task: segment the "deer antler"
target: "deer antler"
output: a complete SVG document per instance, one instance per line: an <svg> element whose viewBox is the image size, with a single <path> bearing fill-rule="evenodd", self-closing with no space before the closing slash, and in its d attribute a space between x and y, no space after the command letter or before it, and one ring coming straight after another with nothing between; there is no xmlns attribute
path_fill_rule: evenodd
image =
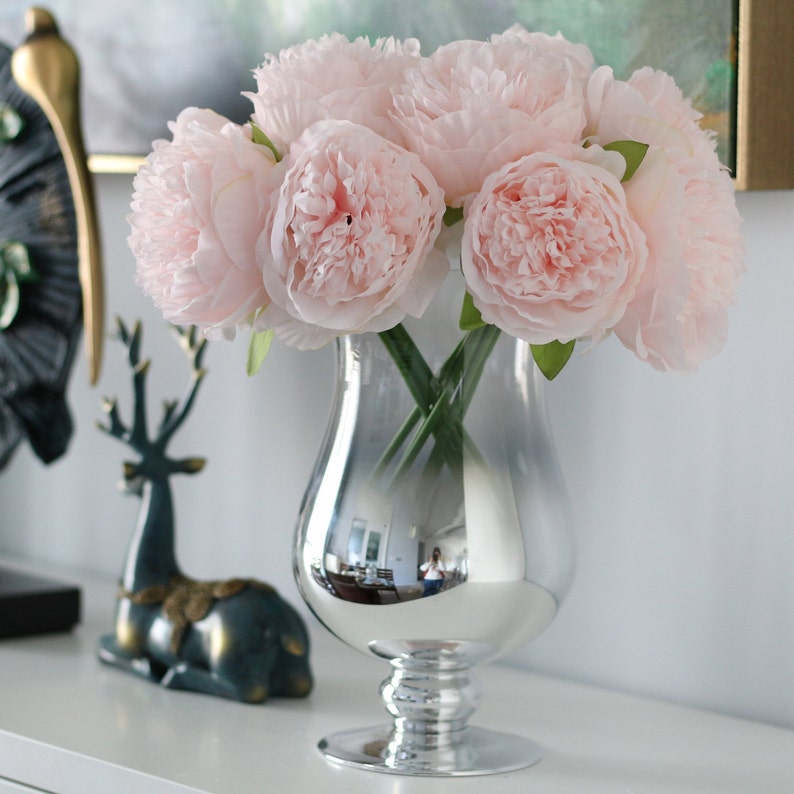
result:
<svg viewBox="0 0 794 794"><path fill-rule="evenodd" d="M146 382L150 361L140 359L140 348L142 329L140 322L136 322L131 331L121 318L116 317L116 336L127 349L127 355L133 375L134 409L132 427L125 425L120 417L116 398L104 398L102 407L109 419L109 425L97 424L99 429L125 442L138 451L142 451L148 442L146 403L145 395L146 389Z"/></svg>
<svg viewBox="0 0 794 794"><path fill-rule="evenodd" d="M166 402L164 406L164 414L158 435L164 445L169 440L184 421L192 407L198 388L207 371L201 367L207 339L198 336L195 326L186 328L173 326L177 339L191 366L191 378L182 396L178 402Z"/></svg>
<svg viewBox="0 0 794 794"><path fill-rule="evenodd" d="M199 338L195 328L175 328L179 344L185 353L191 368L189 381L181 399L164 403L164 414L155 438L149 441L147 428L146 389L150 359L141 359L140 353L142 329L139 321L130 330L121 319L117 317L117 336L127 349L127 357L132 371L134 403L132 425L128 426L121 420L116 399L106 398L103 402L103 409L108 419L107 424L97 423L98 428L104 432L123 441L143 457L140 464L125 464L125 476L129 479L143 472L146 467L159 461L170 472L192 473L201 470L205 461L201 458L194 457L181 460L170 460L166 458L165 451L168 442L184 421L192 407L200 384L207 372L201 365L207 340Z"/></svg>

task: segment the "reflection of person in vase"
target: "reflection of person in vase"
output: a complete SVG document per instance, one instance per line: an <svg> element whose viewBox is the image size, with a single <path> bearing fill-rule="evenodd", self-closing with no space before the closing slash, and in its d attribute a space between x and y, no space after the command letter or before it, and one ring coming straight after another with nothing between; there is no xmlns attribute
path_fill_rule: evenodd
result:
<svg viewBox="0 0 794 794"><path fill-rule="evenodd" d="M425 597L437 594L441 589L444 582L444 575L445 567L441 557L441 553L439 548L435 547L431 556L428 560L419 567L423 574L423 592L422 597Z"/></svg>

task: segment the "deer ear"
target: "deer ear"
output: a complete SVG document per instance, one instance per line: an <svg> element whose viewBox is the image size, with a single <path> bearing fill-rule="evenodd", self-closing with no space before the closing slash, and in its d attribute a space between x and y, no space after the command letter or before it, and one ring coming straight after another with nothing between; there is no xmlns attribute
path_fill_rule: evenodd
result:
<svg viewBox="0 0 794 794"><path fill-rule="evenodd" d="M192 474L201 471L206 464L206 459L199 457L190 457L192 458L187 458L180 461L180 470L186 473Z"/></svg>
<svg viewBox="0 0 794 794"><path fill-rule="evenodd" d="M141 474L139 465L125 460L123 463L123 477L119 484L120 490L125 493L141 496L143 492L144 478Z"/></svg>

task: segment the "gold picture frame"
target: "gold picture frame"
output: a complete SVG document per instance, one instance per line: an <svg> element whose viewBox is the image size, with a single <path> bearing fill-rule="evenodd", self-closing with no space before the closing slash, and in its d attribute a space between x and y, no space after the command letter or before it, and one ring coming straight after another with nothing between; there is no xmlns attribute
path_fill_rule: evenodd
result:
<svg viewBox="0 0 794 794"><path fill-rule="evenodd" d="M794 189L794 3L790 0L739 0L737 95L736 112L736 158L735 179L737 190Z"/></svg>
<svg viewBox="0 0 794 794"><path fill-rule="evenodd" d="M62 18L64 37L74 34L73 44L84 62L85 118L90 169L95 173L132 173L139 167L152 139L168 134L164 122L188 104L202 104L226 114L225 108L217 106L239 91L216 69L196 74L192 85L169 78L191 63L192 50L174 46L165 32L177 25L186 41L205 36L194 50L209 64L230 63L232 43L246 44L243 87L261 47L273 51L292 40L316 36L330 25L349 35L364 28L373 35L428 35L427 47L435 46L434 36L481 38L485 29L502 29L511 19L561 31L572 40L583 40L595 50L603 50L606 36L619 43L623 34L658 45L648 62L658 68L676 67L683 34L695 39L670 18L665 29L654 30L656 9L689 9L695 37L701 24L704 30L714 22L726 31L726 60L733 72L731 93L722 95L721 117L711 120L720 130L721 157L732 170L739 190L794 189L794 0L701 0L700 12L686 0L594 0L578 5L579 0L493 0L485 17L481 0L435 0L433 20L445 30L430 30L424 0L400 0L402 12L398 21L382 11L397 0L306 0L307 13L296 30L277 32L278 25L260 26L250 34L251 21L272 14L281 5L265 0L222 0L202 8L216 16L209 20L182 13L193 0L174 0L164 11L158 0L143 0L132 9L126 0L81 0L79 7L70 0L51 0L52 10ZM0 33L19 17L31 0L4 0L0 14ZM155 4L164 15L161 34L145 36L140 21ZM109 73L106 62L99 60L110 52L126 54L115 59L117 74ZM121 135L132 132L140 137L133 145L118 145ZM118 103L125 91L142 104ZM246 32L240 32L239 8L245 8ZM362 8L373 9L371 19L359 19ZM143 47L149 55L142 61L137 54ZM100 129L112 129L112 135L98 135ZM13 40L13 32L6 31L4 40ZM659 55L665 63L653 64ZM338 11L329 17L331 6Z"/></svg>
<svg viewBox="0 0 794 794"><path fill-rule="evenodd" d="M736 158L734 179L738 191L794 189L794 61L794 2L790 0L738 0L737 63L737 81L735 119L735 146ZM137 156L94 154L89 157L89 166L96 173L135 173L143 159Z"/></svg>

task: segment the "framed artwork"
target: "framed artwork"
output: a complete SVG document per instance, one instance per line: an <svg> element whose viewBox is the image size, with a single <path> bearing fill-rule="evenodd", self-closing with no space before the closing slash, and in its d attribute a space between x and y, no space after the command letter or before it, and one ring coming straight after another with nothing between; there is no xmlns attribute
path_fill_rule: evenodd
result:
<svg viewBox="0 0 794 794"><path fill-rule="evenodd" d="M668 71L704 115L704 123L717 132L720 158L732 171L739 189L794 188L794 96L794 4L789 0L477 0L177 0L137 0L52 0L47 4L60 23L62 33L78 51L83 65L83 105L85 133L93 170L123 170L135 167L155 138L168 136L166 123L188 104L209 107L240 122L246 120L251 104L241 93L255 88L251 70L264 60L264 54L335 30L348 35L418 37L426 54L442 43L461 38L484 39L518 21L528 29L562 34L572 41L587 43L599 63L608 63L623 78L642 64ZM23 38L23 17L30 0L4 0L0 9L0 40L14 46Z"/></svg>

